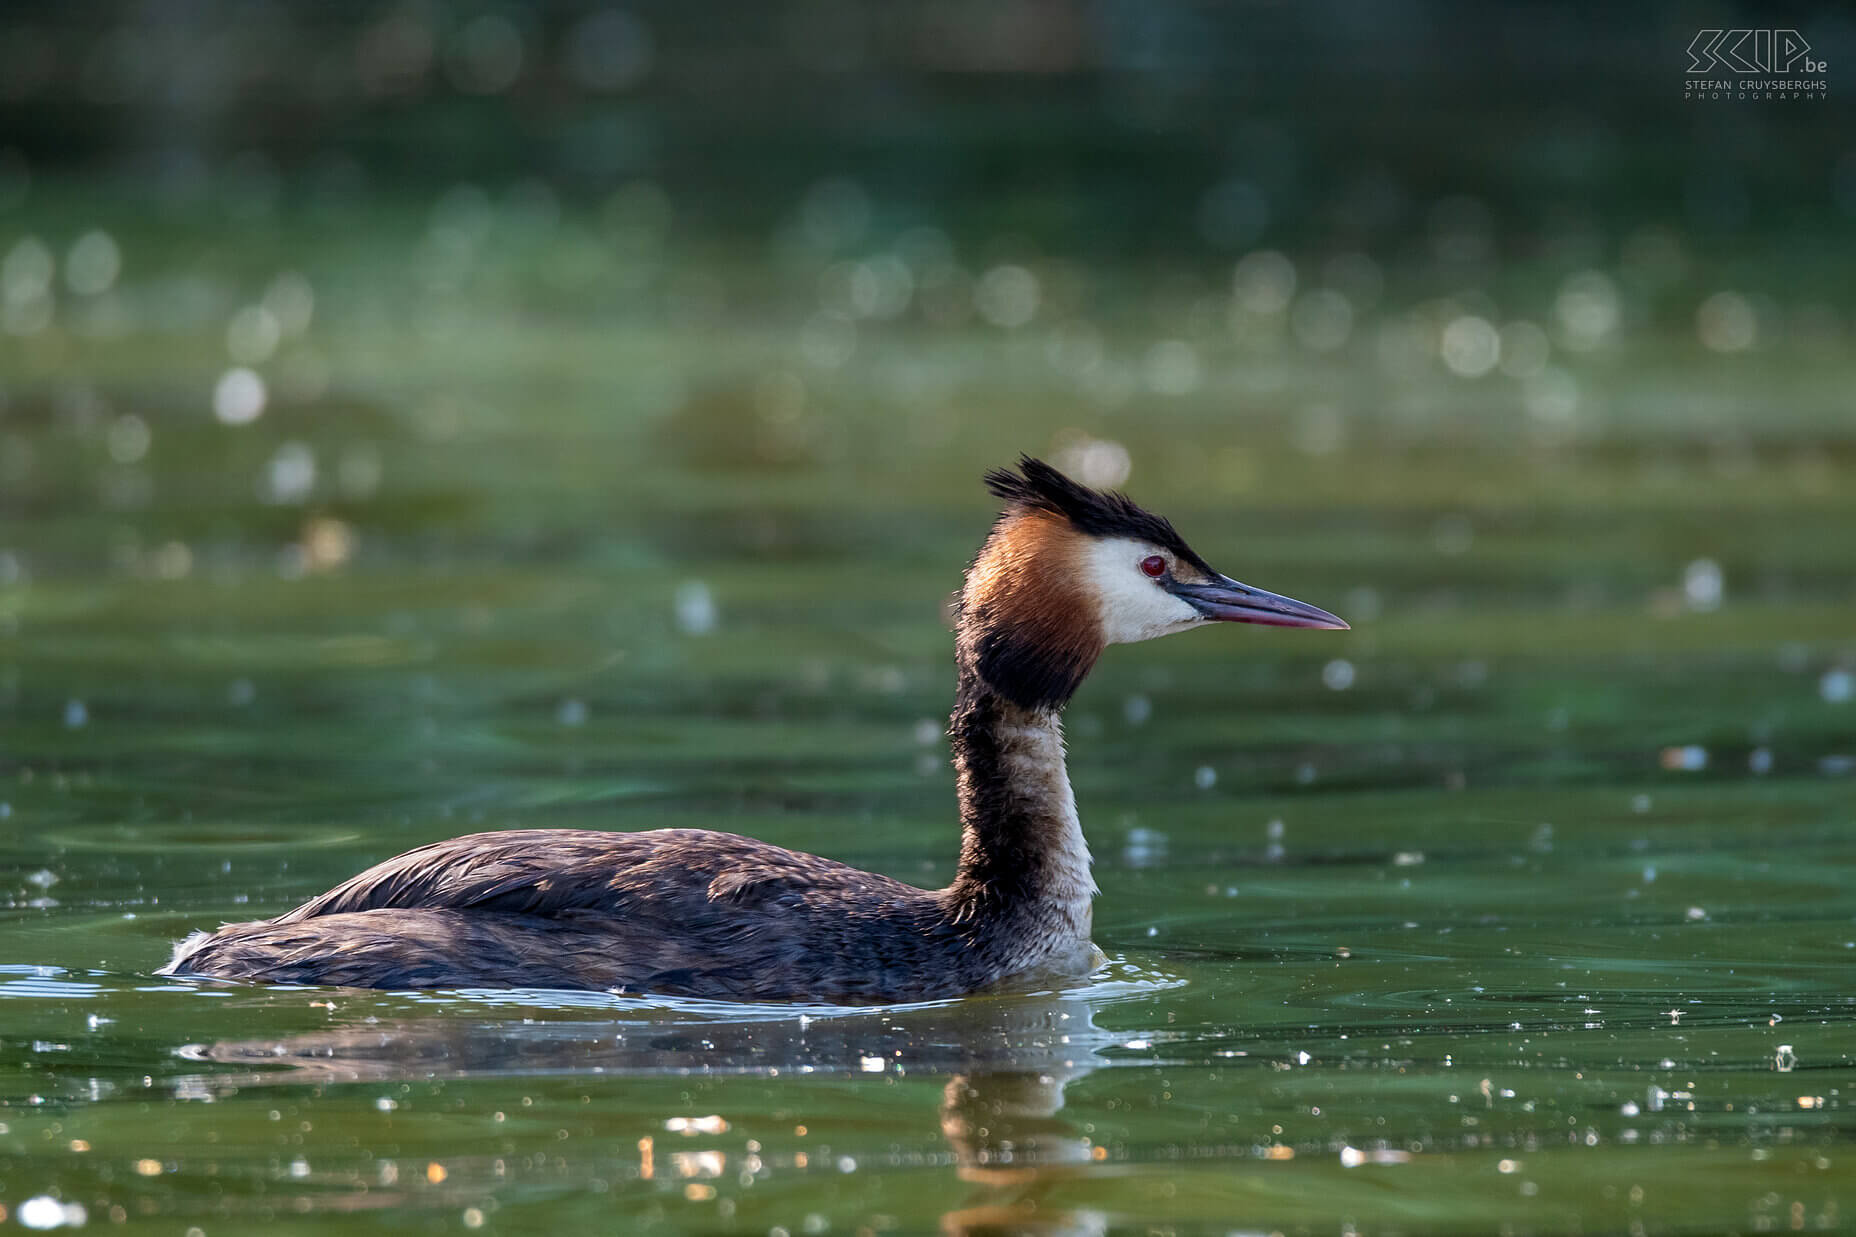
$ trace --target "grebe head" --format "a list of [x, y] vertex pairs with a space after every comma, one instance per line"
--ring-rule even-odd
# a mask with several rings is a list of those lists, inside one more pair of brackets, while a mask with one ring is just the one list
[[1023, 456], [1016, 471], [1001, 468], [986, 475], [987, 487], [1007, 504], [968, 573], [960, 608], [960, 656], [991, 686], [1023, 707], [1058, 707], [1068, 699], [1106, 645], [1147, 640], [1213, 622], [1246, 622], [1273, 626], [1346, 630], [1346, 622], [1315, 606], [1246, 585], [1217, 572], [1184, 542], [1168, 520], [1145, 510], [1124, 495], [1083, 487], [1043, 461]]

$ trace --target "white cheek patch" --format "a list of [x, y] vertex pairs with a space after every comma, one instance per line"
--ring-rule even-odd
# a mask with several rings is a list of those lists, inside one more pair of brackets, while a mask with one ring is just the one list
[[1204, 617], [1187, 602], [1171, 594], [1140, 570], [1140, 560], [1156, 552], [1154, 547], [1135, 539], [1115, 538], [1091, 540], [1084, 561], [1092, 592], [1097, 600], [1102, 633], [1105, 643], [1130, 643], [1156, 638], [1202, 623]]

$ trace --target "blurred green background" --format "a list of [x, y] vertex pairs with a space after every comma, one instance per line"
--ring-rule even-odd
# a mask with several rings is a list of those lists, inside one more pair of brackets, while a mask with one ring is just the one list
[[[742, 1232], [1708, 1231], [1838, 1227], [1850, 1209], [1856, 822], [1856, 150], [1847, 102], [1856, 20], [1832, 6], [1261, 3], [241, 4], [9, 4], [0, 15], [0, 921], [0, 1217], [34, 1228], [116, 1221], [166, 1232], [577, 1227]], [[189, 987], [150, 976], [186, 931], [281, 911], [374, 860], [469, 829], [521, 825], [726, 827], [935, 885], [950, 876], [957, 835], [941, 728], [953, 687], [943, 606], [992, 515], [978, 475], [1024, 450], [1136, 495], [1227, 573], [1342, 613], [1347, 635], [1235, 630], [1111, 652], [1069, 714], [1073, 774], [1101, 885], [1096, 936], [1115, 962], [1081, 987], [866, 1014], [517, 994], [404, 995]], [[1698, 30], [1794, 27], [1825, 64], [1826, 98], [1684, 98]]]

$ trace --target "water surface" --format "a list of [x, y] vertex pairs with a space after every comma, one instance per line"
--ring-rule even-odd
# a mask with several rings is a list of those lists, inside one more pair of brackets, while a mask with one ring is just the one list
[[[273, 399], [250, 425], [214, 417], [222, 320], [162, 319], [159, 245], [126, 335], [62, 327], [0, 342], [8, 376], [0, 572], [0, 1206], [24, 1225], [120, 1222], [158, 1232], [403, 1230], [1237, 1232], [1743, 1231], [1839, 1228], [1855, 1202], [1856, 1140], [1843, 1093], [1856, 1084], [1856, 658], [1849, 571], [1856, 461], [1834, 363], [1786, 365], [1783, 416], [1708, 423], [1660, 417], [1662, 402], [1769, 390], [1774, 366], [1712, 361], [1680, 334], [1567, 365], [1589, 401], [1570, 425], [1516, 421], [1517, 383], [1383, 373], [1369, 344], [1336, 360], [1205, 352], [1200, 390], [1092, 404], [1039, 335], [915, 324], [870, 330], [831, 368], [753, 312], [760, 259], [709, 258], [749, 303], [728, 318], [666, 326], [661, 300], [559, 305], [491, 266], [455, 301], [378, 275], [383, 256], [334, 228], [205, 262], [191, 298], [259, 298], [283, 261], [309, 269], [319, 308], [301, 344], [323, 377], [263, 366]], [[1072, 985], [889, 1010], [753, 1007], [545, 992], [380, 993], [179, 983], [153, 976], [178, 937], [222, 921], [270, 915], [403, 848], [483, 827], [724, 827], [934, 885], [948, 880], [958, 837], [941, 727], [953, 688], [942, 605], [991, 516], [976, 475], [1020, 449], [1073, 453], [1094, 442], [1127, 449], [1131, 485], [1231, 575], [1330, 607], [1355, 622], [1351, 634], [1216, 630], [1110, 653], [1069, 714], [1072, 775], [1097, 862], [1102, 973]], [[1194, 329], [1184, 301], [1158, 326], [1102, 315], [1109, 353], [1135, 366], [1155, 331]], [[1385, 391], [1325, 439], [1305, 405], [1344, 390]]]

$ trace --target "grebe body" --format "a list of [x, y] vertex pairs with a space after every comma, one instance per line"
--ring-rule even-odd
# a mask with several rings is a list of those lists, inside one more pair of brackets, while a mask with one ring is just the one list
[[1029, 457], [986, 478], [1006, 506], [967, 573], [956, 624], [957, 694], [950, 725], [963, 843], [954, 882], [937, 891], [733, 834], [683, 828], [633, 833], [541, 829], [488, 832], [443, 841], [401, 853], [273, 920], [232, 924], [182, 941], [163, 974], [256, 981], [386, 988], [513, 987], [603, 989], [733, 1000], [883, 1002], [955, 997], [1032, 970], [1075, 972], [1092, 968], [1090, 859], [1066, 772], [1060, 712], [1107, 644], [1149, 639], [1217, 620], [1336, 630], [1347, 625], [1324, 610], [1237, 583], [1212, 570], [1165, 521], [1123, 497], [1086, 488]]

